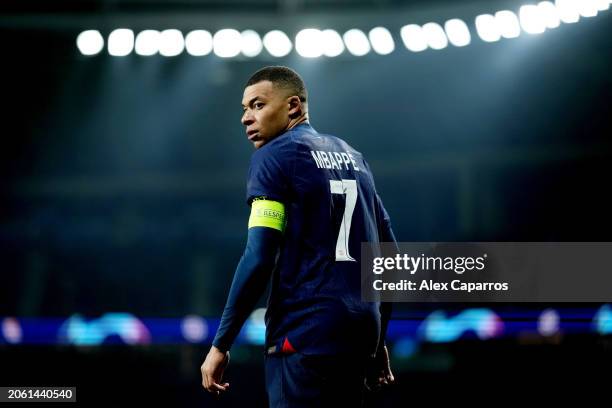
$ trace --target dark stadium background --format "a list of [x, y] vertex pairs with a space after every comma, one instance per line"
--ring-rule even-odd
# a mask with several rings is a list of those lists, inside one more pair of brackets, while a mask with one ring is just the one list
[[[289, 65], [302, 74], [310, 92], [310, 121], [316, 129], [343, 137], [367, 156], [400, 241], [611, 241], [610, 191], [612, 68], [612, 15], [609, 10], [538, 35], [486, 44], [475, 35], [473, 17], [507, 8], [516, 12], [525, 1], [283, 1], [98, 0], [62, 1], [3, 1], [0, 7], [2, 102], [0, 152], [0, 318], [65, 319], [76, 314], [92, 320], [108, 313], [125, 313], [164, 324], [190, 315], [218, 319], [246, 236], [245, 176], [252, 148], [239, 121], [243, 84], [252, 72], [267, 64]], [[505, 335], [483, 341], [468, 334], [453, 342], [408, 344], [417, 351], [393, 358], [398, 385], [381, 395], [369, 397], [370, 406], [406, 406], [421, 398], [433, 404], [451, 396], [460, 402], [487, 395], [495, 401], [530, 392], [544, 401], [571, 393], [587, 397], [605, 393], [612, 353], [610, 334], [594, 332], [591, 320], [602, 304], [533, 304], [479, 305], [496, 311], [506, 324]], [[232, 391], [217, 402], [201, 389], [199, 368], [210, 342], [164, 341], [125, 346], [118, 338], [107, 338], [102, 345], [14, 344], [0, 339], [0, 386], [56, 385], [76, 386], [80, 405], [159, 402], [169, 406], [265, 406], [261, 345], [235, 346], [228, 374]], [[74, 42], [80, 30], [97, 27], [105, 36], [114, 28], [193, 28], [284, 29], [292, 36], [302, 27], [369, 29], [380, 24], [392, 30], [397, 48], [391, 55], [305, 59], [293, 52], [286, 57], [220, 58], [215, 56], [139, 57], [81, 56]], [[473, 37], [468, 47], [410, 53], [399, 40], [399, 27], [408, 23], [443, 22], [452, 16], [466, 19]], [[396, 324], [418, 324], [436, 305], [400, 304], [395, 309]], [[561, 331], [541, 336], [535, 328], [540, 312], [550, 308], [561, 315]], [[444, 305], [449, 316], [473, 305]]]

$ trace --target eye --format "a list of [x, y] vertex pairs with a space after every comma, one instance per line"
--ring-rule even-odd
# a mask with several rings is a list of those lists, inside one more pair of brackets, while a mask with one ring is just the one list
[[260, 102], [256, 102], [254, 105], [255, 108], [257, 109], [261, 109], [264, 105], [264, 104]]

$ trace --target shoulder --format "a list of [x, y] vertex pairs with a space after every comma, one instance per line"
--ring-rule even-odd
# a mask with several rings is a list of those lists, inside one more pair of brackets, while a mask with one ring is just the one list
[[362, 153], [361, 152], [357, 150], [343, 139], [339, 137], [329, 135], [341, 149], [352, 154], [356, 156], [362, 157]]
[[291, 132], [286, 132], [267, 143], [255, 151], [252, 156], [253, 159], [261, 159], [266, 158], [272, 156], [272, 157], [276, 156], [280, 154], [286, 154], [292, 151], [295, 147], [295, 138]]
[[365, 160], [361, 152], [356, 149], [351, 145], [341, 138], [337, 136], [329, 134], [323, 134], [321, 133], [317, 135], [321, 137], [321, 144], [319, 144], [320, 150], [332, 152], [342, 152], [346, 153], [354, 159], [357, 159], [361, 161]]
[[362, 154], [343, 139], [335, 135], [328, 133], [321, 133], [317, 131], [308, 124], [308, 126], [300, 127], [292, 130], [292, 140], [298, 145], [302, 146], [313, 147], [312, 145], [316, 145], [317, 148], [332, 150], [341, 150], [352, 154], [356, 156], [362, 156]]
[[292, 134], [288, 132], [286, 132], [262, 146], [252, 154], [249, 169], [249, 178], [268, 176], [276, 178], [282, 178], [288, 180], [292, 177], [297, 149], [297, 144]]
[[289, 166], [300, 157], [300, 152], [309, 149], [315, 139], [314, 138], [320, 135], [309, 126], [299, 126], [289, 130], [269, 142], [254, 152], [251, 158], [251, 165], [262, 163], [273, 163], [282, 167]]

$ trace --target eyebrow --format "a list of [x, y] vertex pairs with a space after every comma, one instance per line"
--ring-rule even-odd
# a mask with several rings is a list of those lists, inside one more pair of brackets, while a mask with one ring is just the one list
[[[262, 98], [259, 96], [257, 96], [253, 98], [248, 102], [248, 105], [249, 107], [255, 100], [260, 99]], [[246, 105], [242, 104], [243, 109]]]

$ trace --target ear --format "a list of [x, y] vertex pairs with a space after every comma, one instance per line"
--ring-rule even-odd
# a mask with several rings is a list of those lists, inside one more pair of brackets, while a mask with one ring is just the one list
[[297, 96], [292, 96], [288, 98], [289, 109], [288, 114], [289, 112], [289, 117], [293, 119], [294, 118], [299, 117], [303, 112], [303, 106], [301, 101], [299, 97]]

